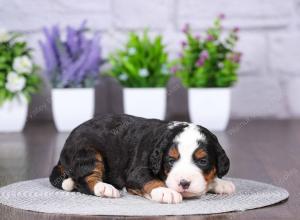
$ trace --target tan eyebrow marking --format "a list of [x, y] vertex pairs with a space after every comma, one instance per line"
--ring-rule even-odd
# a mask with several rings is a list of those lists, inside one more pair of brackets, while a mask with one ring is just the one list
[[207, 156], [207, 154], [203, 149], [199, 149], [195, 151], [194, 154], [194, 155], [196, 159], [200, 159]]
[[180, 159], [179, 158], [180, 155], [178, 150], [177, 147], [173, 146], [174, 147], [171, 147], [168, 153], [169, 156], [176, 159]]

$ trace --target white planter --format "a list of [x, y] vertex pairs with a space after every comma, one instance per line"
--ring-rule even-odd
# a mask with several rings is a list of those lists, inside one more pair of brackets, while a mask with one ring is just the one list
[[23, 97], [16, 98], [18, 97], [15, 98], [9, 101], [4, 102], [4, 103], [0, 108], [0, 132], [21, 132], [23, 129], [25, 125], [27, 117], [28, 107], [28, 101]]
[[166, 88], [124, 88], [123, 92], [124, 108], [125, 113], [136, 116], [147, 118], [152, 118], [159, 119], [163, 120], [165, 116], [166, 104]]
[[66, 89], [52, 89], [52, 103], [53, 115], [55, 124], [58, 131], [63, 132], [67, 132], [72, 130], [79, 125], [84, 122], [92, 118], [94, 114], [94, 109], [95, 95], [94, 88], [70, 88]]
[[220, 131], [225, 130], [229, 121], [230, 113], [231, 88], [189, 88], [188, 91], [188, 98], [190, 118], [193, 123], [198, 124], [207, 128], [211, 130]]

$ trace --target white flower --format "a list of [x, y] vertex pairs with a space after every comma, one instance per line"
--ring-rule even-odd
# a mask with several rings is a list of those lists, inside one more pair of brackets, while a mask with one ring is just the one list
[[5, 85], [6, 89], [12, 93], [21, 91], [25, 86], [26, 82], [26, 81], [25, 77], [21, 76], [15, 72], [9, 72], [7, 76], [7, 81]]
[[3, 42], [7, 42], [10, 38], [10, 34], [4, 29], [0, 29], [0, 43]]
[[29, 57], [27, 56], [19, 56], [21, 57], [16, 57], [13, 62], [13, 69], [18, 73], [26, 73], [28, 74], [32, 72], [32, 69], [33, 65]]
[[136, 53], [136, 48], [132, 47], [128, 49], [129, 56], [130, 55], [135, 55]]
[[139, 70], [139, 74], [141, 77], [145, 77], [149, 76], [149, 71], [145, 68]]
[[225, 65], [221, 62], [220, 62], [217, 64], [219, 68], [223, 68], [224, 66]]
[[128, 78], [127, 74], [123, 73], [120, 75], [119, 74], [119, 79], [122, 81], [126, 81]]

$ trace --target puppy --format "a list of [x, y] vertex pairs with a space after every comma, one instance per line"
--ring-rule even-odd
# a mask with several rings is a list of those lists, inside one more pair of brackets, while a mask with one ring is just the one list
[[169, 122], [153, 119], [147, 119], [126, 115], [107, 115], [92, 119], [82, 124], [73, 130], [66, 141], [58, 163], [54, 168], [50, 176], [50, 181], [53, 186], [68, 191], [76, 190], [82, 193], [103, 197], [116, 198], [121, 196], [119, 190], [125, 187], [128, 192], [162, 203], [181, 203], [183, 198], [200, 196], [209, 191], [221, 194], [234, 192], [235, 187], [232, 182], [220, 179], [229, 171], [229, 160], [219, 143], [217, 137], [205, 128], [194, 124], [183, 122]]

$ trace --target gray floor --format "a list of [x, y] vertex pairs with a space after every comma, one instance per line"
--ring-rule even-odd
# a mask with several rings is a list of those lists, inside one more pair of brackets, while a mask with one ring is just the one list
[[[165, 217], [162, 219], [233, 219], [296, 219], [300, 214], [299, 206], [300, 202], [300, 180], [299, 176], [300, 172], [300, 121], [266, 121], [244, 120], [242, 121], [232, 121], [227, 131], [217, 133], [223, 146], [231, 159], [231, 167], [229, 176], [256, 180], [272, 184], [286, 188], [290, 193], [290, 197], [288, 201], [282, 204], [266, 208], [243, 212], [206, 216], [174, 217]], [[23, 134], [0, 134], [0, 184], [1, 186], [18, 181], [43, 177], [47, 177], [52, 167], [57, 161], [61, 149], [67, 134], [58, 134], [51, 123], [32, 123], [26, 129]], [[66, 219], [70, 219], [70, 216], [60, 215], [51, 215], [15, 210], [4, 206], [0, 206], [0, 210], [2, 215], [1, 219]], [[80, 217], [72, 216], [72, 219], [106, 219], [110, 217]]]

